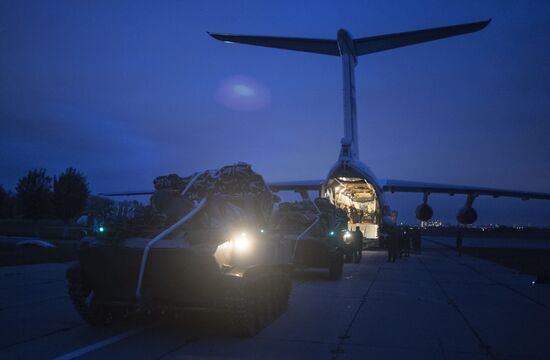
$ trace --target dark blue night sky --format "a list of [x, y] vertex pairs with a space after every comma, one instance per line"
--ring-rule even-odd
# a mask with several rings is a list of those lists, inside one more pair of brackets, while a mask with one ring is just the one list
[[[13, 189], [18, 178], [31, 168], [44, 167], [53, 175], [72, 165], [86, 173], [94, 191], [149, 189], [155, 176], [172, 172], [183, 174], [245, 160], [268, 180], [294, 180], [323, 178], [337, 157], [342, 130], [341, 65], [337, 57], [236, 45], [227, 45], [207, 37], [206, 31], [248, 34], [332, 38], [342, 26], [358, 37], [482, 20], [492, 18], [492, 23], [482, 32], [362, 57], [357, 68], [357, 92], [361, 158], [379, 177], [550, 192], [550, 2], [544, 1], [273, 1], [82, 2], [68, 1], [5, 1], [0, 2], [0, 184]], [[479, 223], [550, 224], [550, 203], [489, 198], [475, 201], [480, 214]], [[434, 218], [452, 222], [464, 199], [459, 197], [433, 196]], [[412, 222], [421, 195], [388, 195], [389, 203], [400, 211], [400, 220]]]

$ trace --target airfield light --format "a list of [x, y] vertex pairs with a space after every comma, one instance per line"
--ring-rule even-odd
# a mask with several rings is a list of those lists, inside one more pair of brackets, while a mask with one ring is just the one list
[[260, 229], [260, 233], [264, 233], [266, 231], [264, 229]]

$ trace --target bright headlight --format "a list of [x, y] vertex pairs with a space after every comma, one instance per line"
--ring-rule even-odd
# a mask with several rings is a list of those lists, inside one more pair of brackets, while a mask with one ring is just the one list
[[250, 250], [252, 241], [251, 240], [246, 233], [241, 233], [233, 238], [232, 240], [233, 246], [236, 251], [241, 253], [245, 253], [249, 251]]
[[348, 243], [349, 244], [352, 240], [352, 234], [348, 231], [347, 230], [344, 234], [343, 238], [344, 242]]

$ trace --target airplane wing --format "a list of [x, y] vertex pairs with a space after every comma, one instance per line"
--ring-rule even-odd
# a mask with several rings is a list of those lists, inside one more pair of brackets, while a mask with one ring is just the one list
[[[273, 192], [286, 191], [294, 191], [298, 192], [305, 191], [320, 191], [323, 184], [325, 180], [304, 180], [302, 181], [291, 181], [275, 182], [271, 182], [267, 184]], [[149, 195], [153, 194], [155, 190], [145, 190], [139, 191], [125, 191], [117, 192], [99, 193], [96, 195], [103, 196], [107, 196], [111, 197], [120, 196], [128, 196]]]
[[550, 200], [550, 193], [533, 192], [529, 192], [513, 190], [496, 189], [483, 187], [440, 184], [408, 181], [394, 180], [388, 179], [390, 180], [381, 181], [382, 188], [384, 192], [396, 193], [397, 192], [407, 192], [426, 193], [430, 194], [437, 193], [449, 194], [450, 195], [461, 194], [479, 196], [506, 197], [510, 197], [519, 198], [523, 200], [535, 199]]
[[99, 196], [110, 196], [108, 197], [115, 196], [132, 196], [145, 195], [149, 195], [153, 194], [154, 190], [145, 190], [141, 191], [132, 191], [120, 192], [100, 193], [96, 194]]
[[297, 181], [275, 182], [271, 182], [267, 184], [273, 192], [284, 191], [294, 191], [298, 192], [305, 191], [320, 191], [323, 184], [325, 180], [305, 180], [303, 181]]
[[389, 34], [377, 36], [354, 39], [356, 53], [358, 56], [392, 49], [440, 39], [459, 35], [472, 32], [478, 31], [484, 28], [492, 21], [490, 19], [485, 21], [428, 29], [406, 32]]

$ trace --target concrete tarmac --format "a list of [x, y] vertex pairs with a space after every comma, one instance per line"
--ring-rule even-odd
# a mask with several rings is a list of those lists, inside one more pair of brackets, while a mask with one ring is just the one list
[[107, 329], [94, 329], [84, 324], [68, 300], [64, 275], [67, 264], [34, 265], [0, 268], [0, 359], [69, 359], [77, 357], [87, 359], [181, 359], [192, 358], [355, 359], [550, 359], [550, 285], [531, 285], [532, 277], [487, 261], [468, 256], [458, 257], [453, 251], [431, 242], [425, 238], [423, 255], [412, 255], [393, 263], [386, 262], [386, 253], [379, 251], [365, 251], [360, 265], [347, 264], [341, 281], [329, 281], [324, 271], [298, 272], [294, 283], [289, 309], [254, 338], [250, 339], [233, 338], [227, 333], [226, 326], [217, 314], [191, 312], [178, 321], [167, 319], [157, 319], [150, 322], [123, 325]]

